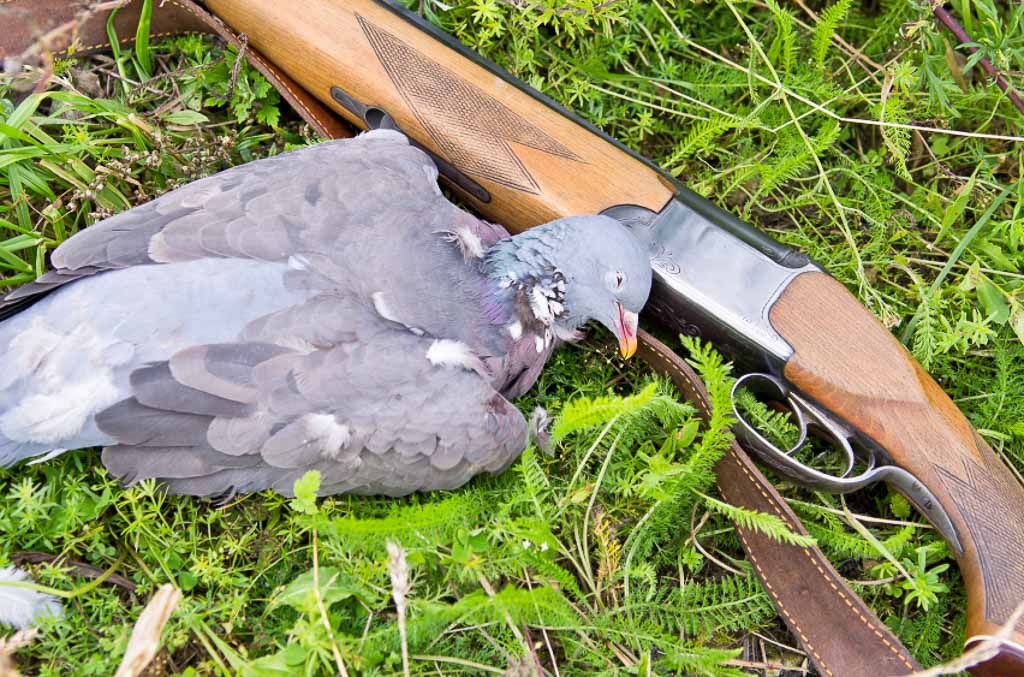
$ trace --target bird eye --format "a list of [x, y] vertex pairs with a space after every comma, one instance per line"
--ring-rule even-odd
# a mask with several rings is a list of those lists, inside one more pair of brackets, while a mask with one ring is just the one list
[[619, 271], [606, 273], [606, 283], [610, 291], [616, 292], [621, 290], [625, 282], [625, 274]]

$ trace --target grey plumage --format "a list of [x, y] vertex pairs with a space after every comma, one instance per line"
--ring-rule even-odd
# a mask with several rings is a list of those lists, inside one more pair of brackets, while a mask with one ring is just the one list
[[457, 209], [440, 194], [432, 161], [397, 132], [379, 131], [350, 140], [330, 142], [234, 168], [97, 223], [65, 242], [51, 257], [55, 269], [0, 301], [0, 466], [56, 450], [103, 445], [103, 462], [113, 474], [129, 482], [156, 476], [177, 493], [215, 495], [269, 488], [288, 494], [295, 479], [311, 468], [322, 472], [321, 493], [351, 492], [399, 495], [413, 491], [458, 487], [479, 471], [500, 472], [526, 446], [527, 422], [508, 400], [531, 388], [554, 346], [590, 318], [628, 335], [651, 286], [646, 253], [619, 223], [603, 217], [574, 217], [515, 236]]

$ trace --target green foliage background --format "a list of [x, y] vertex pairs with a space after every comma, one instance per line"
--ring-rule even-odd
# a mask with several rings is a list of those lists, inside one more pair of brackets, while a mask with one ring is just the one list
[[[0, 565], [28, 550], [62, 556], [64, 561], [31, 567], [40, 583], [71, 592], [87, 584], [76, 564], [115, 569], [126, 580], [70, 596], [63, 620], [43, 622], [40, 637], [17, 655], [20, 669], [31, 674], [107, 675], [117, 666], [135, 617], [158, 584], [172, 581], [186, 593], [152, 674], [330, 674], [339, 656], [352, 673], [401, 673], [400, 643], [384, 544], [394, 540], [405, 548], [411, 577], [407, 633], [413, 673], [529, 673], [539, 665], [550, 674], [735, 674], [800, 662], [800, 656], [762, 638], [794, 647], [743, 557], [730, 517], [790, 540], [794, 536], [763, 516], [738, 514], [716, 500], [711, 467], [726, 442], [728, 370], [706, 346], [687, 345], [716, 394], [716, 419], [704, 427], [638, 364], [622, 365], [597, 335], [558, 354], [522, 408], [541, 404], [558, 415], [554, 457], [530, 449], [504, 476], [478, 479], [462, 491], [396, 500], [337, 497], [315, 503], [264, 495], [236, 499], [226, 506], [161, 496], [151, 484], [122, 490], [107, 477], [93, 451], [70, 453], [53, 462], [0, 472]], [[913, 350], [1012, 468], [1024, 470], [1024, 311], [1022, 307], [1024, 118], [931, 17], [925, 1], [683, 0], [483, 0], [450, 4], [427, 0], [413, 9], [674, 173], [693, 188], [811, 256], [837, 276]], [[229, 51], [201, 37], [184, 37], [102, 56], [57, 60], [50, 89], [28, 96], [16, 77], [0, 85], [0, 286], [31, 280], [45, 269], [45, 253], [82, 227], [202, 175], [314, 140], [263, 79]], [[958, 654], [963, 637], [964, 592], [949, 551], [902, 499], [881, 487], [842, 499], [796, 489], [780, 479], [779, 486], [830, 558], [925, 665]], [[1020, 88], [1024, 85], [1024, 5], [993, 0], [953, 0], [949, 4], [985, 54]], [[787, 435], [784, 419], [755, 410], [775, 434]]]

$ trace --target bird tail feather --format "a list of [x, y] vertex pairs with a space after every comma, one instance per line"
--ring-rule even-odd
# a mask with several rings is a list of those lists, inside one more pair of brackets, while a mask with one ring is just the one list
[[32, 464], [48, 460], [66, 451], [66, 449], [52, 449], [40, 444], [8, 440], [0, 434], [0, 468], [6, 468], [26, 459], [33, 459]]
[[23, 570], [10, 566], [5, 568], [0, 568], [0, 625], [7, 625], [19, 630], [32, 626], [39, 617], [50, 616], [59, 617], [62, 613], [62, 605], [56, 597], [33, 589], [12, 585], [11, 583], [26, 583], [29, 575]]

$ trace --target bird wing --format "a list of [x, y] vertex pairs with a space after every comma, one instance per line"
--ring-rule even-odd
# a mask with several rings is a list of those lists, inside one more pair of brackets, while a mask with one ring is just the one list
[[103, 451], [103, 462], [114, 475], [128, 481], [159, 477], [175, 492], [211, 496], [271, 488], [288, 495], [295, 480], [308, 470], [321, 471], [323, 493], [349, 492], [400, 495], [413, 491], [457, 487], [482, 470], [496, 472], [507, 466], [525, 447], [528, 429], [521, 413], [489, 385], [489, 379], [465, 353], [443, 356], [436, 352], [437, 339], [418, 336], [383, 319], [358, 298], [326, 294], [252, 324], [238, 343], [195, 346], [177, 353], [168, 361], [136, 370], [131, 377], [132, 396], [97, 415], [99, 429], [117, 441]]
[[436, 238], [435, 232], [461, 222], [491, 241], [505, 231], [475, 219], [445, 200], [437, 185], [435, 164], [397, 131], [379, 130], [355, 138], [331, 141], [242, 165], [186, 185], [145, 204], [115, 215], [78, 233], [56, 249], [51, 258], [53, 270], [0, 299], [0, 319], [14, 314], [50, 291], [82, 277], [136, 265], [188, 261], [203, 258], [244, 258], [271, 261], [295, 261], [325, 277], [345, 280], [368, 279], [393, 260], [398, 247], [407, 251]]

